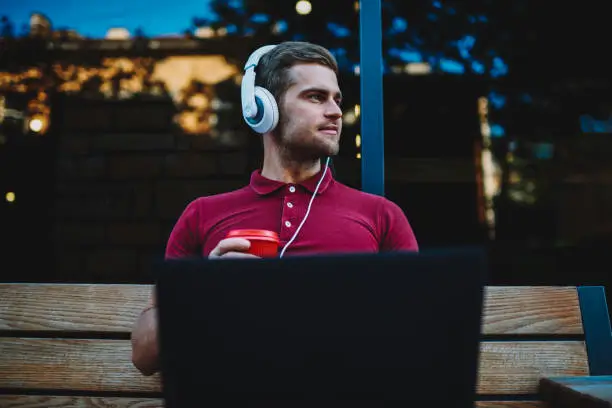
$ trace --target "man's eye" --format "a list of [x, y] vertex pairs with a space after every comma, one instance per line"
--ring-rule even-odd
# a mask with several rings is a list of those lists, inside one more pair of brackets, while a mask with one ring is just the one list
[[315, 94], [313, 94], [309, 96], [310, 99], [315, 101], [319, 102], [323, 100], [323, 97], [321, 95]]

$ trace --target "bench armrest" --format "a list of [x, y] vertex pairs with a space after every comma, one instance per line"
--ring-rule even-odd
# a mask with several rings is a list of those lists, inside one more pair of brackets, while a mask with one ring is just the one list
[[572, 407], [589, 408], [612, 408], [612, 376], [578, 376], [576, 377], [562, 377], [542, 378], [539, 383], [539, 391], [542, 401], [546, 402], [550, 408], [568, 408]]

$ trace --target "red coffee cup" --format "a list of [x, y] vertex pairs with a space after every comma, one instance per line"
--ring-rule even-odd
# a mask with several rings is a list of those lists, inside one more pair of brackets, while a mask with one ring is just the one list
[[243, 229], [239, 230], [232, 230], [227, 234], [227, 238], [241, 238], [249, 240], [251, 244], [248, 253], [264, 258], [275, 257], [278, 255], [278, 249], [280, 241], [277, 233], [273, 231], [253, 229]]

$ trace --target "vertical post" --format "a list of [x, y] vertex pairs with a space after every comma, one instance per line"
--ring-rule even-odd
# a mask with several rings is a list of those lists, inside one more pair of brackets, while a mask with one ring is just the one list
[[582, 286], [577, 288], [582, 319], [589, 365], [589, 374], [592, 376], [607, 376], [612, 375], [612, 345], [612, 330], [610, 322], [610, 316], [608, 311], [605, 288], [601, 286]]
[[383, 72], [382, 49], [382, 23], [381, 0], [360, 0], [360, 72], [361, 94], [361, 149], [362, 191], [384, 196], [384, 142], [383, 109]]

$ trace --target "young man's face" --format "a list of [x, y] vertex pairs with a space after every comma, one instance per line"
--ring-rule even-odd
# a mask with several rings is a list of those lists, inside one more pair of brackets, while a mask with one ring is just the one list
[[292, 84], [288, 89], [279, 103], [280, 115], [280, 123], [275, 135], [280, 146], [293, 158], [297, 160], [310, 160], [337, 154], [339, 149], [339, 143], [342, 127], [341, 94], [336, 76], [333, 70], [322, 65], [314, 64], [299, 64], [291, 67], [288, 73], [292, 79]]

